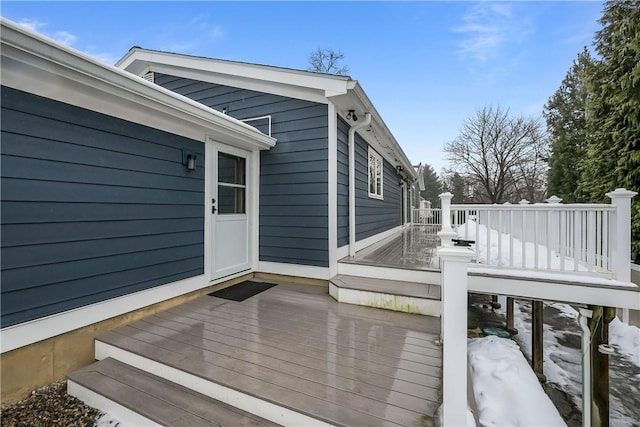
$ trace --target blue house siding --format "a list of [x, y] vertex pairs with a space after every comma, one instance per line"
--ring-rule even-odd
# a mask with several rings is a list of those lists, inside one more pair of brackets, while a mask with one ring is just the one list
[[393, 166], [384, 159], [383, 176], [383, 200], [368, 197], [368, 143], [356, 133], [355, 160], [356, 210], [356, 240], [358, 241], [401, 225], [401, 219], [402, 205], [400, 179]]
[[338, 216], [337, 221], [337, 241], [338, 247], [346, 246], [349, 242], [349, 168], [348, 137], [349, 125], [342, 119], [338, 115], [337, 150], [337, 212]]
[[204, 167], [190, 173], [182, 164], [182, 149], [188, 150], [204, 158], [204, 145], [196, 141], [2, 86], [1, 191], [1, 323], [4, 327], [201, 274], [204, 270]]
[[[241, 119], [272, 115], [272, 136], [278, 140], [276, 146], [270, 150], [261, 152], [260, 189], [260, 229], [259, 260], [266, 261], [328, 267], [328, 105], [296, 99], [155, 73], [155, 83], [220, 111], [226, 111], [230, 116]], [[266, 131], [265, 121], [250, 122], [261, 130]]]

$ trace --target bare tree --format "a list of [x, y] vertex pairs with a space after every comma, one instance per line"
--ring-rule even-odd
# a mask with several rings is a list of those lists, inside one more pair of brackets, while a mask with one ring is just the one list
[[444, 150], [447, 154], [452, 170], [458, 172], [471, 181], [476, 192], [474, 199], [483, 202], [494, 203], [513, 202], [526, 193], [532, 202], [544, 196], [544, 177], [546, 168], [542, 160], [542, 154], [546, 146], [546, 141], [540, 121], [520, 116], [511, 118], [508, 111], [499, 107], [485, 106], [477, 111], [475, 115], [465, 120], [461, 133], [455, 140], [445, 145]]
[[348, 66], [340, 66], [340, 63], [345, 57], [342, 52], [327, 48], [321, 48], [319, 47], [313, 51], [309, 57], [309, 66], [308, 71], [331, 74], [342, 75], [346, 75], [350, 72]]

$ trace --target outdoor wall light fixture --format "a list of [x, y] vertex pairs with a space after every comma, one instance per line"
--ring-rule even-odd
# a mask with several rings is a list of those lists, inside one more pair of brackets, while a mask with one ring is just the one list
[[186, 166], [189, 171], [193, 171], [196, 170], [197, 166], [197, 157], [195, 154], [188, 152], [184, 149], [182, 152], [182, 163]]
[[193, 154], [188, 154], [187, 157], [187, 169], [191, 171], [196, 170], [196, 168], [197, 156]]
[[354, 122], [358, 120], [358, 119], [355, 113], [355, 110], [348, 110], [348, 113], [346, 117], [347, 120], [353, 120]]

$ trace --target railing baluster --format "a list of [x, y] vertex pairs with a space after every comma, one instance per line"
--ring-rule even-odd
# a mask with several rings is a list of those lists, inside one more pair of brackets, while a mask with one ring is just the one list
[[559, 214], [559, 237], [560, 243], [559, 241], [560, 263], [560, 270], [564, 270], [564, 262], [566, 247], [567, 238], [566, 231], [566, 220], [567, 212], [562, 210]]
[[574, 214], [574, 258], [573, 256], [574, 262], [574, 271], [578, 271], [579, 262], [581, 259], [582, 248], [581, 235], [581, 227], [580, 229], [581, 221], [582, 216], [580, 212], [575, 211]]
[[502, 266], [503, 262], [502, 261], [502, 234], [503, 236], [502, 229], [502, 212], [500, 209], [498, 212], [498, 221], [497, 225], [498, 233], [498, 249], [497, 247], [498, 253], [498, 266]]
[[595, 215], [595, 211], [587, 211], [587, 226], [586, 230], [587, 234], [587, 242], [586, 246], [587, 252], [587, 260], [588, 270], [592, 272], [596, 264], [595, 258], [596, 250], [596, 232], [597, 234]]
[[[474, 219], [476, 226], [475, 241], [476, 239], [476, 248], [480, 248], [481, 246], [480, 240], [479, 223], [479, 212], [476, 208], [474, 215]], [[480, 263], [480, 258], [478, 254], [476, 257], [476, 263]], [[487, 258], [486, 262], [488, 263], [489, 260]], [[480, 250], [475, 251], [478, 253], [479, 251]], [[468, 212], [471, 213], [471, 211]]]
[[538, 269], [539, 268], [539, 264], [538, 260], [539, 256], [538, 251], [538, 218], [538, 211], [533, 211], [534, 217], [534, 243], [534, 269]]
[[547, 211], [546, 216], [546, 224], [547, 228], [546, 239], [547, 256], [546, 263], [546, 269], [551, 269], [551, 263], [552, 241], [552, 218], [553, 216], [551, 211]]
[[526, 242], [525, 235], [526, 237], [525, 220], [525, 211], [524, 209], [522, 210], [521, 221], [521, 268], [526, 268]]
[[509, 243], [509, 267], [513, 267], [514, 263], [513, 246], [513, 214], [514, 210], [510, 210], [509, 213], [509, 232], [510, 236]]

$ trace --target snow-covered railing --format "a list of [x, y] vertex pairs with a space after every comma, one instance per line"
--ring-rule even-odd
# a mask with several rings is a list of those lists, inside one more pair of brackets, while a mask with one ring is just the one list
[[428, 208], [424, 209], [414, 208], [412, 211], [412, 225], [424, 225], [441, 226], [441, 210], [437, 208]]
[[456, 232], [460, 238], [477, 241], [474, 246], [477, 255], [476, 263], [499, 267], [553, 271], [595, 273], [625, 281], [631, 280], [628, 276], [630, 255], [630, 200], [636, 193], [621, 189], [608, 194], [613, 204], [561, 204], [560, 199], [552, 197], [545, 203], [530, 204], [524, 201], [519, 204], [486, 205], [476, 204], [449, 205], [443, 202], [443, 217], [448, 214], [450, 221], [450, 229]]

